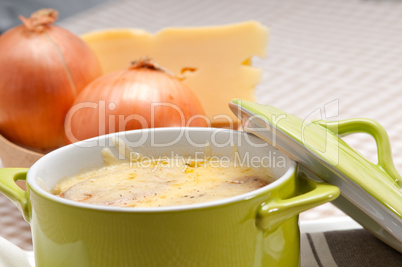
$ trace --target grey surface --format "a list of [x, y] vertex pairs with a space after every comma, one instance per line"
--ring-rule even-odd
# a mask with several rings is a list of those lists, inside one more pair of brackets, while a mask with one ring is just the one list
[[338, 266], [358, 267], [363, 266], [402, 266], [402, 254], [393, 249], [372, 236], [366, 230], [360, 229], [358, 230], [353, 230], [337, 232], [335, 231], [331, 232], [327, 232], [324, 234], [332, 254]]
[[0, 0], [0, 34], [11, 28], [22, 23], [17, 16], [22, 15], [25, 17], [28, 17], [34, 12], [42, 8], [51, 8], [55, 9], [59, 11], [59, 21], [69, 17], [80, 12], [87, 10], [93, 7], [108, 1], [109, 0], [70, 0], [66, 1], [36, 0]]

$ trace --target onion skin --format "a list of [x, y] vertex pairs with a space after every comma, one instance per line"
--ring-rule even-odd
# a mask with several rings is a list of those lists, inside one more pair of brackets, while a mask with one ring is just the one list
[[93, 81], [80, 93], [66, 118], [65, 130], [68, 142], [74, 142], [105, 134], [122, 131], [146, 128], [185, 126], [193, 127], [197, 126], [202, 127], [209, 126], [203, 109], [197, 97], [185, 84], [158, 68], [153, 68], [148, 66], [128, 69], [107, 74]]
[[0, 38], [0, 133], [14, 143], [39, 150], [46, 150], [56, 148], [65, 144], [64, 131], [64, 120], [67, 113], [80, 91], [93, 80], [103, 74], [100, 65], [95, 55], [81, 39], [63, 28], [50, 24], [42, 25], [42, 31], [34, 31], [29, 29], [24, 25], [18, 26], [4, 33]]

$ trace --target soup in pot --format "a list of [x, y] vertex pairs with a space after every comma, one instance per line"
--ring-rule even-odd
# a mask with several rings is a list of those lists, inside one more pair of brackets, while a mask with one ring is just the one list
[[210, 158], [199, 160], [181, 157], [158, 159], [143, 159], [133, 162], [119, 162], [73, 176], [62, 179], [52, 188], [51, 192], [56, 195], [71, 200], [99, 205], [126, 207], [155, 207], [185, 205], [212, 201], [238, 195], [252, 191], [262, 187], [273, 181], [264, 168], [242, 166], [234, 161], [223, 161], [218, 158]]

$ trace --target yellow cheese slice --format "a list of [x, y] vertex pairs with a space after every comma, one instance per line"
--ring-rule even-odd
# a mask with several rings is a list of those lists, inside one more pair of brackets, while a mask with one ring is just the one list
[[237, 121], [228, 107], [228, 102], [234, 98], [238, 98], [253, 101], [255, 100], [254, 94], [255, 86], [261, 81], [262, 71], [251, 66], [252, 57], [257, 56], [262, 58], [266, 56], [266, 51], [268, 39], [268, 29], [256, 21], [248, 21], [229, 25], [188, 28], [166, 28], [154, 34], [140, 29], [111, 29], [88, 33], [82, 36], [83, 40], [91, 47], [98, 57], [105, 73], [128, 68], [131, 62], [145, 56], [151, 58], [159, 65], [169, 70], [182, 80], [195, 92], [204, 108], [207, 115], [213, 126], [232, 127], [231, 123]]

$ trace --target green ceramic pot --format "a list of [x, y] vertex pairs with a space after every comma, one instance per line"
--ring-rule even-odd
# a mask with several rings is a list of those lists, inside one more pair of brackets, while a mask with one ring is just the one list
[[[275, 148], [252, 135], [232, 130], [208, 128], [160, 128], [126, 132], [99, 137], [64, 147], [45, 155], [29, 169], [0, 169], [0, 191], [11, 199], [21, 210], [25, 218], [31, 225], [36, 266], [142, 266], [201, 266], [216, 267], [294, 266], [299, 266], [299, 238], [298, 213], [332, 200], [338, 196], [340, 190], [334, 186], [306, 179], [306, 175], [298, 171], [297, 164]], [[122, 208], [90, 205], [71, 201], [52, 195], [47, 191], [61, 178], [79, 173], [84, 170], [102, 166], [101, 150], [105, 147], [114, 148], [110, 140], [118, 135], [133, 150], [152, 157], [179, 155], [200, 157], [215, 155], [223, 157], [236, 157], [243, 164], [262, 164], [275, 179], [273, 183], [249, 193], [213, 202], [171, 207], [147, 208]], [[13, 181], [27, 179], [27, 192], [20, 189]]]

